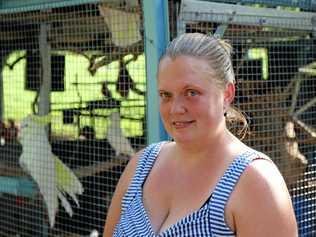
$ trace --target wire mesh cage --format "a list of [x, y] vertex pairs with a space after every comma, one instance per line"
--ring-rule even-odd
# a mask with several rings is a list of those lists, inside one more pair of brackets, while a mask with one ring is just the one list
[[[1, 60], [0, 95], [1, 143], [0, 150], [0, 204], [1, 208], [0, 221], [0, 236], [61, 236], [88, 235], [93, 229], [102, 234], [106, 214], [115, 186], [130, 156], [145, 145], [146, 132], [145, 111], [145, 97], [146, 89], [142, 15], [141, 6], [138, 1], [125, 3], [118, 1], [90, 1], [90, 3], [72, 4], [66, 5], [38, 5], [33, 8], [4, 11], [0, 12], [0, 56]], [[57, 197], [60, 203], [56, 205]]]
[[[0, 236], [77, 236], [88, 235], [93, 229], [102, 234], [107, 209], [117, 182], [130, 156], [146, 145], [146, 85], [142, 7], [139, 1], [87, 1], [82, 3], [67, 1], [66, 5], [55, 3], [0, 12], [0, 59], [1, 64], [0, 89]], [[199, 1], [169, 1], [170, 38], [184, 32], [201, 32], [215, 35], [229, 40], [234, 48], [233, 61], [237, 82], [237, 97], [235, 103], [248, 117], [249, 129], [244, 141], [253, 147], [268, 154], [275, 162], [283, 173], [291, 193], [299, 226], [300, 236], [314, 236], [316, 227], [315, 180], [316, 125], [315, 96], [315, 40], [310, 15], [299, 12], [290, 12], [251, 8], [242, 8], [243, 12], [231, 10], [228, 6], [222, 4], [218, 10], [210, 1], [204, 1], [202, 8]], [[56, 210], [54, 201], [43, 194], [49, 189], [52, 193], [48, 196], [56, 196], [57, 190], [53, 186], [64, 185], [60, 195], [61, 201]], [[69, 185], [78, 187], [72, 192], [77, 193], [76, 197], [66, 192]], [[59, 176], [60, 183], [54, 183], [54, 178], [61, 168], [64, 174]], [[238, 126], [231, 129], [238, 131]], [[56, 157], [65, 165], [60, 164]]]
[[[291, 11], [226, 4], [212, 3], [212, 1], [192, 1], [188, 0], [176, 3], [170, 2], [169, 6], [170, 18], [170, 37], [186, 32], [199, 32], [212, 35], [227, 40], [233, 47], [232, 59], [237, 83], [237, 94], [234, 105], [246, 115], [248, 122], [248, 131], [243, 141], [252, 147], [269, 155], [277, 165], [284, 177], [291, 194], [299, 228], [299, 236], [314, 236], [316, 228], [316, 188], [315, 184], [316, 122], [316, 100], [315, 41], [312, 23], [313, 15], [309, 13], [305, 15], [298, 11]], [[241, 127], [235, 124], [231, 129], [238, 135]]]

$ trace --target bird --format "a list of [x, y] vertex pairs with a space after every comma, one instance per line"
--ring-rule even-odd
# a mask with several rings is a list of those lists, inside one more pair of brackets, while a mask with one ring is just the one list
[[135, 154], [135, 152], [131, 145], [129, 141], [123, 134], [120, 125], [121, 119], [119, 111], [114, 111], [109, 115], [110, 123], [109, 127], [107, 129], [107, 134], [106, 132], [107, 139], [111, 146], [115, 149], [116, 155], [116, 156], [121, 155], [119, 154], [124, 155], [131, 156]]
[[59, 200], [66, 211], [71, 217], [74, 214], [70, 204], [66, 198], [69, 194], [79, 208], [79, 202], [76, 196], [83, 193], [84, 189], [81, 183], [77, 177], [57, 156], [52, 153], [52, 149], [47, 136], [46, 126], [51, 120], [51, 114], [40, 116], [31, 114], [22, 119], [20, 124], [19, 139], [22, 146], [22, 152], [19, 158], [19, 163], [22, 168], [36, 183], [46, 205], [50, 227], [53, 228], [55, 223], [55, 217], [58, 210]]

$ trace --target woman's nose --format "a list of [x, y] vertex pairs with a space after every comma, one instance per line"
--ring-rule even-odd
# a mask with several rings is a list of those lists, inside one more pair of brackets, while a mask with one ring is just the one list
[[183, 98], [179, 96], [180, 97], [176, 97], [173, 102], [171, 106], [171, 113], [174, 114], [181, 114], [186, 112], [186, 107], [184, 102], [184, 98]]

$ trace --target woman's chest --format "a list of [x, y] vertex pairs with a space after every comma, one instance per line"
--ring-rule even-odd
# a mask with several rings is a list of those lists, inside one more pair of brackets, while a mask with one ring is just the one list
[[192, 176], [179, 178], [177, 174], [166, 174], [164, 175], [150, 175], [144, 184], [143, 189], [142, 201], [152, 226], [155, 233], [160, 233], [177, 223], [187, 216], [200, 210], [208, 201], [216, 182], [211, 180], [210, 177], [202, 177], [197, 174]]
[[118, 236], [123, 237], [123, 236], [134, 237], [144, 236], [149, 237], [210, 237], [212, 236], [212, 231], [208, 206], [204, 206], [200, 209], [183, 217], [171, 224], [167, 224], [168, 220], [164, 223], [168, 225], [161, 226], [160, 229], [156, 229], [151, 221], [142, 201], [140, 192], [133, 200], [130, 204], [128, 208], [123, 212], [119, 222], [116, 228], [114, 236]]

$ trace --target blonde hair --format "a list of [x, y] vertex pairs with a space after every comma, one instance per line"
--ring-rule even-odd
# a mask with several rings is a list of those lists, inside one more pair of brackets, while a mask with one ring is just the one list
[[[235, 77], [231, 59], [232, 47], [228, 42], [217, 37], [199, 33], [186, 33], [177, 37], [168, 44], [165, 54], [160, 59], [161, 62], [164, 58], [169, 58], [174, 59], [180, 56], [187, 56], [204, 60], [209, 65], [209, 71], [213, 76], [211, 77], [221, 89], [224, 89], [228, 83], [235, 83]], [[247, 129], [247, 121], [244, 115], [236, 108], [230, 106], [227, 111], [226, 120], [227, 124], [231, 127], [232, 122], [240, 122], [244, 126], [236, 133], [239, 137], [243, 138]]]

